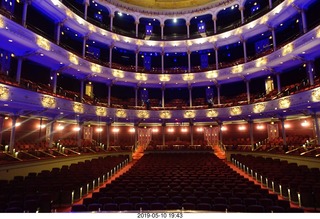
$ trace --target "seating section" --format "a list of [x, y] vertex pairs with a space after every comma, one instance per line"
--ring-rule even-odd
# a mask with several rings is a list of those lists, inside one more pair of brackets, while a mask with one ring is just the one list
[[[245, 178], [236, 172], [212, 153], [204, 152], [181, 152], [177, 153], [173, 152], [166, 152], [162, 153], [147, 153], [131, 167], [131, 169], [114, 180], [109, 184], [99, 189], [99, 192], [94, 192], [91, 198], [85, 198], [82, 204], [87, 206], [85, 211], [90, 211], [89, 206], [94, 203], [102, 206], [101, 211], [152, 210], [182, 210], [214, 211], [223, 212], [229, 211], [238, 212], [274, 212], [279, 211], [288, 212], [291, 208], [285, 205], [279, 200], [277, 195], [269, 194], [268, 190], [264, 189]], [[74, 211], [84, 208], [76, 206]]]
[[[231, 157], [233, 164], [249, 174], [262, 184], [267, 187], [272, 191], [282, 196], [286, 200], [290, 201], [297, 204], [302, 207], [309, 208], [320, 208], [320, 168], [309, 168], [304, 165], [298, 165], [295, 163], [288, 163], [288, 161], [278, 159], [266, 158], [259, 156], [248, 155], [232, 154]], [[288, 208], [288, 206], [279, 205], [284, 208]]]
[[[50, 212], [57, 207], [69, 206], [75, 201], [79, 200], [86, 194], [99, 186], [117, 171], [128, 163], [128, 156], [124, 155], [117, 156], [113, 156], [101, 157], [72, 164], [69, 166], [65, 165], [60, 168], [53, 168], [50, 170], [44, 170], [38, 173], [33, 172], [24, 177], [22, 176], [16, 176], [11, 180], [0, 180], [0, 213], [7, 212]], [[81, 206], [75, 206], [73, 211], [81, 211]], [[89, 207], [94, 210], [93, 206]]]

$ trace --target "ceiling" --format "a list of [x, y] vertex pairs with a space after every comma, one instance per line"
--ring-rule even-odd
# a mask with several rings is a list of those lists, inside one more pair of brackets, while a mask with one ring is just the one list
[[118, 1], [141, 7], [147, 8], [158, 9], [175, 9], [188, 8], [195, 7], [207, 4], [208, 3], [210, 3], [219, 2], [223, 0], [142, 0], [144, 1], [138, 0], [118, 0]]

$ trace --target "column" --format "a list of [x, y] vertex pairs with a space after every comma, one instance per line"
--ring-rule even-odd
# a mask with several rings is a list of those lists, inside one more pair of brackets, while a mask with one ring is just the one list
[[247, 101], [249, 105], [250, 103], [250, 91], [249, 80], [245, 80], [246, 85], [247, 97]]
[[272, 0], [269, 0], [269, 9], [272, 9], [273, 7]]
[[269, 29], [271, 29], [273, 44], [273, 50], [276, 51], [277, 50], [276, 37], [275, 31], [273, 27]]
[[191, 70], [191, 51], [189, 50], [187, 51], [188, 59], [188, 71], [190, 74]]
[[106, 138], [107, 136], [106, 148], [105, 148], [108, 152], [108, 149], [110, 145], [110, 128], [111, 124], [109, 123], [107, 123], [106, 128], [106, 136], [107, 134]]
[[165, 52], [163, 51], [162, 50], [161, 57], [161, 73], [164, 73], [164, 56]]
[[22, 26], [25, 27], [26, 27], [27, 14], [29, 1], [27, 0], [25, 0], [23, 5], [22, 20]]
[[160, 24], [161, 30], [161, 39], [164, 39], [164, 23], [162, 23]]
[[190, 145], [194, 145], [194, 141], [193, 136], [194, 138], [193, 133], [193, 124], [194, 123], [190, 122]]
[[108, 107], [112, 106], [111, 105], [111, 85], [112, 87], [111, 83], [108, 87]]
[[80, 85], [80, 101], [82, 102], [84, 95], [84, 80], [81, 80]]
[[220, 86], [222, 85], [216, 84], [217, 92], [217, 98], [218, 100], [217, 101], [219, 106], [221, 104], [220, 99]]
[[87, 20], [87, 15], [88, 7], [90, 3], [89, 1], [85, 1], [84, 4], [85, 5], [84, 8], [84, 19]]
[[86, 50], [86, 42], [89, 37], [88, 36], [88, 35], [84, 36], [83, 38], [82, 53], [82, 57], [85, 58]]
[[190, 38], [190, 24], [189, 20], [186, 24], [187, 28], [187, 38]]
[[165, 107], [165, 101], [164, 103], [165, 99], [164, 96], [165, 88], [163, 85], [161, 89], [162, 93], [162, 99], [161, 103], [162, 107]]
[[47, 130], [46, 133], [46, 142], [48, 143], [48, 147], [51, 148], [53, 147], [53, 137], [54, 131], [53, 133], [54, 122], [56, 121], [52, 120], [50, 121], [49, 121], [47, 125], [49, 127], [45, 130]]
[[110, 30], [112, 33], [113, 29], [113, 22], [114, 14], [113, 13], [109, 15], [110, 19]]
[[216, 46], [214, 47], [215, 53], [216, 66], [216, 70], [220, 69], [219, 68], [219, 64], [218, 51], [218, 47]]
[[16, 122], [18, 118], [18, 117], [19, 116], [15, 115], [11, 117], [12, 121], [11, 132], [10, 137], [9, 148], [9, 152], [12, 153], [13, 153], [13, 151], [15, 143], [15, 134]]
[[[4, 116], [2, 115], [0, 115], [0, 145], [2, 145], [2, 134], [4, 130], [3, 130]], [[3, 147], [5, 146], [4, 144]]]
[[138, 106], [138, 91], [139, 87], [137, 87], [139, 86], [135, 87], [135, 106]]
[[162, 126], [162, 145], [166, 145], [165, 138], [165, 127], [166, 125], [163, 121]]
[[52, 71], [51, 74], [51, 79], [50, 77], [51, 81], [51, 84], [53, 93], [56, 94], [57, 92], [57, 75], [58, 73], [54, 71]]
[[315, 69], [314, 60], [311, 60], [307, 61], [307, 72], [309, 80], [309, 83], [312, 87], [314, 84], [314, 71]]
[[62, 24], [61, 22], [57, 22], [56, 24], [55, 22], [55, 40], [57, 45], [61, 44], [60, 43], [60, 39], [61, 29]]
[[80, 147], [82, 146], [82, 138], [83, 126], [84, 122], [82, 121], [78, 121], [79, 130], [77, 134], [77, 146]]
[[135, 71], [138, 72], [138, 60], [139, 50], [138, 48], [135, 52]]
[[319, 146], [320, 142], [320, 133], [319, 124], [318, 117], [316, 113], [314, 113], [313, 116], [314, 121], [315, 133], [316, 136], [315, 136], [317, 140], [317, 143]]
[[138, 33], [139, 28], [138, 24], [139, 26], [139, 21], [135, 21], [136, 31], [136, 38], [138, 38], [138, 34], [139, 32]]
[[280, 73], [278, 73], [276, 74], [277, 84], [277, 90], [279, 94], [281, 91], [281, 84], [280, 77]]
[[241, 41], [243, 44], [244, 59], [245, 64], [247, 61], [247, 53], [246, 44], [246, 40], [242, 38]]
[[18, 57], [17, 67], [16, 76], [16, 80], [18, 84], [20, 84], [21, 76], [21, 72], [23, 59], [22, 57]]
[[250, 143], [252, 147], [252, 150], [256, 149], [254, 147], [254, 142], [253, 127], [253, 121], [251, 120], [248, 121], [249, 125], [250, 139]]
[[134, 147], [133, 151], [135, 151], [139, 145], [138, 144], [138, 125], [136, 124], [134, 124], [134, 131], [135, 129], [134, 134]]
[[218, 123], [219, 129], [219, 142], [220, 148], [223, 143], [223, 136], [222, 127], [223, 123], [221, 122]]
[[284, 125], [285, 119], [286, 118], [280, 118], [282, 131], [283, 145], [286, 145], [287, 144], [286, 141], [285, 124]]
[[109, 48], [109, 67], [112, 68], [112, 51], [114, 46], [112, 43]]
[[217, 17], [215, 17], [217, 16], [213, 17], [214, 29], [214, 34], [218, 33], [217, 32], [217, 22], [216, 24], [217, 20]]
[[192, 87], [189, 83], [188, 90], [189, 88], [189, 106], [192, 107]]
[[239, 8], [241, 15], [241, 24], [244, 24], [245, 23], [244, 16], [244, 6], [240, 6]]
[[301, 9], [300, 13], [301, 11], [302, 21], [303, 33], [306, 33], [308, 30], [307, 22], [307, 18], [306, 15], [305, 10]]

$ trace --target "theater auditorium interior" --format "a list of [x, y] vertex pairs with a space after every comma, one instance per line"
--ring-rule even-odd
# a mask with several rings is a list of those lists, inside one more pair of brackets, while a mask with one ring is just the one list
[[159, 218], [180, 218], [189, 213], [320, 213], [320, 29], [320, 0], [76, 0], [1, 0], [0, 11], [0, 213], [152, 213]]

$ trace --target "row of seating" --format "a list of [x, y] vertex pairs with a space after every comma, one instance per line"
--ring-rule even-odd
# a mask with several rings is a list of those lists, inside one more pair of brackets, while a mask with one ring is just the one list
[[309, 168], [305, 165], [298, 165], [295, 163], [289, 163], [285, 160], [266, 158], [260, 156], [233, 154], [231, 156], [232, 161], [236, 166], [245, 171], [253, 177], [263, 185], [284, 198], [297, 204], [300, 206], [310, 208], [320, 208], [320, 168]]
[[[24, 177], [25, 176], [16, 176], [11, 180], [0, 180], [0, 212], [12, 211], [14, 210], [19, 212], [23, 211], [28, 212], [33, 212], [37, 211], [42, 212], [49, 212], [53, 209], [61, 206], [70, 205], [75, 201], [81, 199], [83, 195], [87, 194], [91, 191], [99, 186], [117, 171], [128, 163], [129, 159], [128, 155], [121, 155], [117, 156], [106, 156], [71, 164], [70, 166], [64, 165], [60, 168], [57, 167], [50, 170], [43, 170], [38, 173], [33, 172]], [[32, 208], [27, 204], [31, 205], [32, 202]]]
[[[159, 153], [154, 152], [146, 154], [131, 167], [131, 169], [114, 180], [109, 184], [99, 189], [99, 192], [94, 192], [90, 198], [85, 198], [79, 207], [79, 205], [72, 207], [72, 211], [96, 211], [151, 210], [174, 210], [183, 209], [213, 211], [260, 212], [282, 211], [287, 212], [291, 211], [289, 202], [281, 202], [276, 195], [268, 193], [268, 190], [263, 189], [239, 174], [212, 153], [206, 152], [199, 152], [197, 153], [187, 152], [171, 153], [173, 152]], [[237, 209], [235, 205], [241, 205]]]

